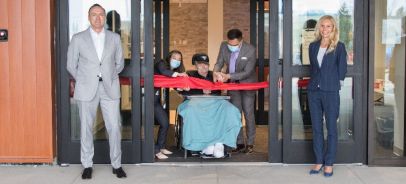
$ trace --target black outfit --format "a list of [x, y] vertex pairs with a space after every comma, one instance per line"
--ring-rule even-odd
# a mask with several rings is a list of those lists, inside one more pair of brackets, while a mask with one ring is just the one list
[[[159, 122], [160, 128], [159, 126], [157, 141], [155, 145], [155, 154], [160, 152], [160, 149], [164, 149], [165, 147], [167, 134], [169, 126], [169, 121], [167, 112], [164, 110], [160, 102], [161, 96], [160, 92], [161, 92], [160, 88], [155, 88], [154, 93], [155, 94], [154, 99], [154, 115], [155, 121]], [[170, 70], [170, 66], [163, 61], [160, 61], [155, 64], [154, 70], [154, 74], [159, 75], [163, 75], [171, 78], [174, 73], [174, 71]]]
[[[187, 71], [186, 73], [187, 73], [189, 77], [193, 77], [210, 81], [213, 81], [213, 72], [211, 71], [209, 71], [206, 77], [202, 76], [195, 70], [191, 71]], [[177, 91], [184, 96], [197, 95], [202, 95], [204, 94], [202, 89], [191, 89], [188, 91]], [[221, 90], [214, 90], [209, 94], [214, 95], [221, 95]]]

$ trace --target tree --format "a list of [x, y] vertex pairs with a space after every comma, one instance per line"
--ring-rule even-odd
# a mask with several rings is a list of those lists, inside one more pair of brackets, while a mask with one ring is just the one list
[[353, 25], [351, 17], [350, 12], [346, 4], [347, 3], [343, 3], [339, 10], [339, 35], [340, 41], [342, 41], [346, 46], [348, 51], [353, 49], [353, 36], [352, 38], [353, 32]]

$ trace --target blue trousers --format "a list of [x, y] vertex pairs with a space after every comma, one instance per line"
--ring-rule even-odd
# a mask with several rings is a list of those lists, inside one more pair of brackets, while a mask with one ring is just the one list
[[[323, 164], [327, 166], [332, 166], [335, 161], [337, 146], [338, 139], [337, 134], [337, 122], [339, 115], [339, 110], [340, 102], [339, 91], [328, 92], [317, 89], [318, 90], [308, 90], [308, 101], [310, 110], [312, 126], [313, 134], [313, 148], [316, 160], [316, 164]], [[327, 146], [325, 147], [323, 127], [323, 119], [325, 119], [327, 131]]]

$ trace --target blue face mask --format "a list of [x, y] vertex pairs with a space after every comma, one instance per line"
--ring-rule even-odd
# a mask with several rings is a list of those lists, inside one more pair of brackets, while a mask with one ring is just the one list
[[237, 52], [239, 49], [239, 45], [234, 46], [227, 44], [228, 48], [231, 52]]
[[181, 62], [181, 61], [173, 59], [171, 59], [170, 64], [171, 68], [174, 69], [178, 68], [180, 66]]

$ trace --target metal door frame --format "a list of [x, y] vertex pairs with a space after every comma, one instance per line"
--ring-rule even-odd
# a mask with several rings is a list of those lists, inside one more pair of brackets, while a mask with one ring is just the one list
[[[145, 58], [141, 61], [140, 54], [131, 54], [131, 61], [120, 75], [131, 79], [132, 95], [132, 140], [122, 140], [122, 163], [128, 163], [153, 162], [153, 131], [151, 123], [153, 120], [153, 113], [146, 114], [142, 117], [142, 109], [148, 109], [153, 108], [153, 75], [149, 72], [141, 73], [142, 66], [140, 62], [144, 61], [147, 63], [144, 71], [151, 71], [152, 55], [152, 39], [151, 34], [145, 34], [144, 41]], [[55, 4], [56, 14], [56, 76], [57, 114], [57, 148], [58, 156], [57, 160], [58, 164], [80, 163], [80, 141], [71, 141], [69, 87], [69, 75], [66, 69], [67, 52], [69, 43], [69, 24], [65, 23], [69, 21], [69, 4], [68, 0], [57, 0]], [[131, 39], [132, 46], [131, 53], [140, 53], [140, 38], [141, 18], [140, 14], [141, 6], [141, 1], [131, 1], [131, 30], [132, 34]], [[107, 139], [102, 141], [95, 141], [94, 145], [95, 147], [94, 163], [110, 163], [109, 154], [109, 147]], [[146, 0], [144, 4], [144, 31], [148, 32], [152, 31], [152, 17], [153, 13], [152, 8], [153, 0]], [[145, 78], [145, 97], [142, 98], [141, 76]], [[144, 98], [145, 103], [141, 103]], [[145, 137], [140, 136], [145, 135]]]
[[[339, 141], [338, 145], [337, 160], [338, 163], [366, 163], [366, 145], [367, 109], [367, 96], [362, 94], [367, 94], [367, 84], [362, 81], [367, 81], [367, 71], [365, 66], [367, 66], [368, 32], [368, 1], [364, 0], [360, 1], [354, 0], [354, 10], [362, 10], [354, 12], [354, 61], [354, 65], [348, 66], [347, 77], [352, 77], [354, 82], [353, 88], [354, 92], [353, 112], [354, 138], [348, 141]], [[294, 141], [291, 139], [292, 135], [292, 81], [292, 77], [302, 77], [309, 76], [309, 66], [294, 66], [291, 64], [292, 56], [292, 0], [284, 0], [282, 5], [283, 19], [283, 54], [282, 73], [278, 73], [278, 67], [275, 66], [277, 53], [274, 52], [271, 56], [274, 68], [270, 68], [270, 73], [277, 73], [272, 75], [271, 83], [277, 83], [278, 77], [283, 77], [282, 101], [283, 103], [283, 114], [282, 112], [283, 121], [282, 130], [283, 144], [278, 147], [281, 152], [282, 157], [275, 153], [278, 157], [274, 158], [276, 162], [280, 161], [284, 163], [313, 163], [314, 159], [312, 145], [312, 141]], [[270, 38], [270, 45], [278, 45], [278, 31], [274, 29], [274, 38]], [[270, 6], [274, 11], [279, 5], [279, 0], [270, 0], [274, 6]], [[271, 145], [277, 146], [279, 142], [275, 134], [271, 140]], [[274, 19], [278, 17], [278, 11], [270, 13]], [[270, 114], [271, 118], [277, 114], [277, 108], [272, 110], [273, 115]], [[277, 101], [277, 97], [274, 96], [269, 102]], [[270, 21], [270, 25], [276, 25], [271, 23], [275, 23], [275, 19]], [[277, 133], [277, 128], [272, 132]], [[299, 149], [301, 154], [297, 154]], [[273, 53], [271, 48], [270, 53]]]

